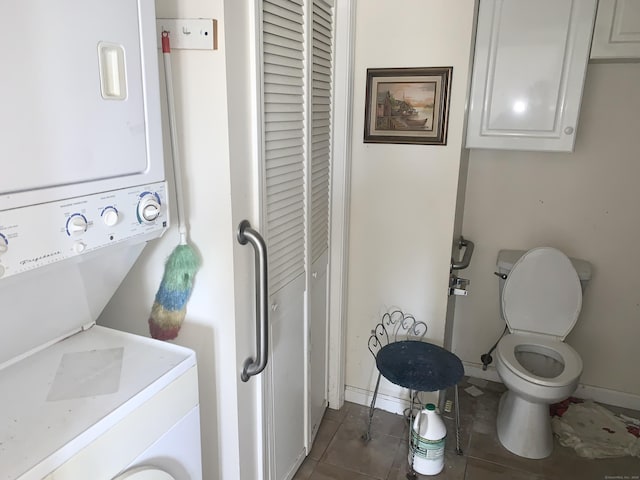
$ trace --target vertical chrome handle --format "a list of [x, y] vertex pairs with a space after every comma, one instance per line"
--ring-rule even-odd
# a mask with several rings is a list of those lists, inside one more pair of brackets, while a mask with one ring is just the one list
[[458, 249], [466, 248], [462, 260], [459, 262], [455, 262], [451, 258], [450, 270], [458, 270], [465, 269], [469, 266], [474, 249], [474, 243], [471, 241], [461, 236], [458, 243]]
[[266, 366], [268, 355], [268, 295], [267, 272], [267, 254], [266, 243], [260, 234], [252, 228], [248, 220], [244, 220], [239, 224], [237, 238], [240, 244], [245, 245], [250, 242], [253, 247], [255, 252], [255, 296], [256, 318], [256, 359], [250, 357], [245, 360], [241, 376], [242, 382], [247, 382], [251, 376], [260, 374]]

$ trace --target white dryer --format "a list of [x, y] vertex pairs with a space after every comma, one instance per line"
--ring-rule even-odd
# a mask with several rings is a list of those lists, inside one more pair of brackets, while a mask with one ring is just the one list
[[[0, 0], [0, 44], [10, 47], [0, 49], [0, 99], [3, 113], [0, 118], [0, 307], [0, 480], [64, 479], [119, 480], [202, 480], [201, 466], [197, 367], [193, 350], [94, 325], [95, 321], [147, 243], [163, 234], [170, 224], [161, 132], [158, 57], [154, 0], [59, 0]], [[153, 299], [140, 298], [151, 306]]]

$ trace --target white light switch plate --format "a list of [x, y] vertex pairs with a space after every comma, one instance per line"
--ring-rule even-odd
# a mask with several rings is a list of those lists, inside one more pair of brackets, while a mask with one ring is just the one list
[[157, 18], [156, 20], [158, 37], [158, 44], [161, 49], [161, 35], [164, 30], [169, 32], [170, 45], [171, 49], [217, 50], [217, 22], [213, 19], [175, 19]]

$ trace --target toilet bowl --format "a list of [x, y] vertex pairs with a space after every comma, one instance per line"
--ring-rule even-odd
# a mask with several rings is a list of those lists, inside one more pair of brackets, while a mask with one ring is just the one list
[[498, 437], [505, 448], [520, 456], [537, 459], [549, 456], [553, 449], [553, 440], [549, 415], [549, 405], [565, 399], [575, 391], [582, 369], [582, 361], [578, 353], [568, 345], [557, 340], [518, 334], [509, 334], [503, 338], [496, 349], [496, 363], [498, 373], [508, 390], [501, 399], [497, 420]]
[[[506, 279], [500, 282], [501, 310], [510, 332], [500, 340], [496, 348], [496, 367], [499, 375], [507, 388], [500, 401], [497, 419], [498, 437], [503, 446], [513, 453], [526, 458], [538, 459], [548, 457], [554, 448], [549, 413], [549, 405], [567, 398], [575, 391], [582, 371], [582, 361], [579, 354], [570, 346], [562, 341], [575, 325], [581, 309], [582, 299], [581, 281], [570, 259], [560, 251], [549, 247], [542, 247], [525, 252], [512, 266], [508, 265]], [[581, 261], [583, 281], [590, 277], [590, 268], [584, 269], [585, 262]], [[505, 270], [505, 256], [501, 253], [498, 264]]]

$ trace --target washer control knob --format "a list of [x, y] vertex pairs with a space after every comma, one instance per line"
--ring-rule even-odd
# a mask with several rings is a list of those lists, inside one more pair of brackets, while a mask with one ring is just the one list
[[119, 219], [119, 215], [117, 210], [115, 207], [109, 206], [104, 209], [101, 214], [103, 221], [105, 225], [110, 227], [114, 226], [118, 223]]
[[76, 213], [70, 216], [67, 221], [66, 229], [69, 236], [78, 236], [85, 232], [86, 232], [88, 223], [84, 215]]
[[8, 241], [6, 237], [2, 234], [0, 234], [0, 255], [1, 255], [7, 252], [8, 248]]
[[161, 208], [160, 200], [157, 194], [146, 192], [140, 196], [140, 198], [137, 209], [138, 218], [141, 223], [151, 224], [160, 216]]
[[85, 251], [87, 245], [82, 242], [76, 242], [73, 247], [74, 252], [78, 254], [79, 254]]

